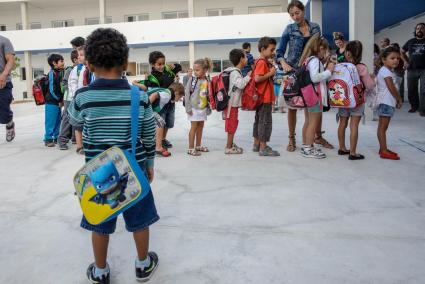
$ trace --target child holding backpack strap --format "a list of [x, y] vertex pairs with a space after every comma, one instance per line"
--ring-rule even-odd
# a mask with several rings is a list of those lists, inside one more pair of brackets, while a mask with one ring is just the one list
[[[131, 116], [131, 90], [127, 80], [120, 77], [127, 67], [129, 50], [126, 39], [122, 34], [113, 29], [105, 29], [99, 28], [88, 36], [85, 49], [89, 69], [95, 73], [97, 79], [87, 87], [80, 89], [69, 108], [70, 121], [72, 125], [84, 125], [83, 132], [85, 158], [87, 162], [111, 147], [116, 146], [124, 150], [132, 149]], [[135, 274], [136, 280], [144, 282], [150, 279], [158, 266], [158, 255], [154, 252], [148, 252], [149, 246], [149, 227], [159, 219], [151, 190], [147, 195], [123, 213], [127, 231], [132, 233], [136, 245], [137, 255], [135, 262]], [[107, 259], [109, 235], [115, 232], [117, 217], [97, 225], [90, 224], [83, 215], [81, 227], [92, 232], [92, 243], [95, 262], [89, 265], [86, 273], [89, 283], [110, 284], [110, 271]], [[139, 118], [137, 138], [134, 155], [140, 168], [145, 172], [148, 179], [152, 182], [154, 175], [155, 141], [155, 125], [152, 108], [148, 100], [147, 94], [143, 93], [140, 97]]]
[[[204, 123], [207, 119], [207, 115], [211, 113], [208, 102], [209, 82], [207, 76], [207, 72], [211, 69], [212, 65], [211, 59], [207, 58], [203, 59], [199, 59], [195, 61], [193, 71], [194, 75], [188, 81], [185, 90], [185, 107], [188, 119], [191, 123], [191, 128], [189, 134], [189, 147], [187, 153], [192, 156], [200, 156], [202, 152], [209, 152], [209, 149], [201, 144], [203, 132]], [[195, 138], [196, 140], [196, 148], [195, 145]]]
[[255, 82], [255, 86], [261, 99], [260, 98], [261, 104], [256, 108], [255, 119], [253, 126], [253, 134], [254, 140], [253, 151], [259, 153], [259, 156], [266, 156], [273, 157], [280, 156], [279, 152], [274, 150], [266, 144], [270, 141], [272, 130], [272, 111], [275, 99], [273, 82], [272, 78], [276, 73], [276, 69], [274, 66], [270, 66], [268, 60], [273, 57], [276, 46], [276, 40], [269, 37], [261, 37], [258, 43], [258, 50], [260, 54], [260, 58], [255, 63], [253, 73], [253, 79]]
[[225, 154], [243, 154], [243, 149], [237, 146], [234, 142], [234, 138], [238, 125], [238, 108], [242, 106], [242, 102], [241, 102], [243, 90], [248, 83], [251, 78], [250, 76], [251, 72], [250, 70], [245, 77], [243, 77], [241, 71], [248, 63], [248, 59], [244, 50], [240, 49], [232, 49], [229, 54], [229, 59], [234, 66], [226, 69], [225, 72], [229, 72], [229, 90], [228, 90], [230, 97], [228, 104], [228, 108], [224, 110], [223, 115], [225, 119], [225, 131], [228, 133], [227, 138], [227, 142], [225, 150]]
[[314, 158], [319, 159], [326, 158], [326, 156], [319, 147], [314, 146], [316, 130], [319, 129], [323, 110], [323, 106], [327, 106], [327, 90], [326, 81], [330, 78], [336, 63], [327, 59], [329, 61], [325, 71], [322, 61], [329, 52], [329, 45], [325, 38], [319, 36], [319, 34], [315, 34], [310, 38], [305, 47], [302, 55], [300, 61], [307, 65], [311, 80], [314, 84], [319, 97], [319, 102], [314, 106], [305, 109], [305, 120], [302, 132], [303, 136], [303, 145], [301, 149], [301, 155], [307, 158]]
[[392, 46], [389, 46], [382, 51], [380, 55], [383, 65], [380, 69], [377, 76], [377, 111], [379, 118], [379, 122], [377, 132], [377, 134], [380, 146], [379, 154], [382, 159], [399, 160], [400, 158], [398, 154], [388, 149], [386, 141], [386, 134], [391, 118], [394, 114], [396, 108], [401, 108], [402, 104], [402, 100], [395, 85], [395, 74], [391, 71], [399, 65], [400, 55], [398, 50]]
[[[360, 160], [366, 158], [362, 155], [356, 153], [356, 149], [358, 140], [358, 128], [365, 109], [365, 105], [364, 103], [354, 108], [340, 108], [338, 114], [340, 119], [339, 122], [338, 132], [339, 146], [338, 155], [348, 155], [349, 160]], [[366, 65], [360, 63], [362, 59], [362, 43], [358, 40], [347, 42], [345, 49], [345, 59], [356, 66], [361, 81], [364, 87], [364, 94], [371, 91], [375, 88], [375, 83], [370, 75]], [[345, 143], [345, 131], [350, 120], [350, 150], [347, 150]]]

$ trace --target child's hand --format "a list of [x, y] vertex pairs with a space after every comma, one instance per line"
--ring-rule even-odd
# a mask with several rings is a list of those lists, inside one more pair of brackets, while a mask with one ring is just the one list
[[152, 183], [154, 178], [154, 169], [152, 168], [148, 168], [147, 171], [147, 177], [149, 181], [149, 183]]
[[272, 66], [269, 72], [269, 76], [271, 77], [275, 75], [276, 73], [276, 69], [273, 65], [273, 68]]
[[286, 63], [283, 63], [281, 64], [284, 71], [289, 72], [293, 70], [293, 69], [290, 65]]
[[332, 72], [333, 72], [335, 67], [335, 63], [331, 62], [329, 62], [326, 69]]
[[400, 97], [396, 99], [398, 100], [397, 101], [396, 108], [399, 109], [402, 107], [402, 101]]

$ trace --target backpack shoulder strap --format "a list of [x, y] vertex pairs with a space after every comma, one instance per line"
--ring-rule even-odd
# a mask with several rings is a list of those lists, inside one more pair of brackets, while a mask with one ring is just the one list
[[132, 153], [135, 157], [136, 155], [136, 149], [138, 134], [139, 113], [140, 105], [140, 92], [138, 87], [134, 86], [130, 86], [131, 88], [131, 139]]
[[191, 96], [195, 90], [196, 86], [198, 82], [198, 78], [196, 77], [192, 77], [191, 79], [191, 83], [190, 94]]

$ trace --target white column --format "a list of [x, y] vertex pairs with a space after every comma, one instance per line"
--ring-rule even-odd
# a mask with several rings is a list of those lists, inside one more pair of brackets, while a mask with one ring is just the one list
[[[374, 39], [374, 12], [375, 0], [349, 0], [349, 36], [350, 40], [358, 40], [362, 42], [363, 47], [362, 62], [367, 65], [369, 72], [373, 72], [373, 61], [374, 53], [373, 55]], [[368, 119], [372, 119], [372, 113], [370, 109], [366, 107], [366, 116]]]
[[99, 23], [101, 24], [105, 24], [106, 22], [106, 0], [99, 0]]
[[310, 3], [310, 21], [318, 24], [322, 29], [322, 0], [311, 0]]
[[[195, 60], [195, 43], [192, 41], [190, 41], [188, 50], [189, 52], [189, 60], [190, 68], [194, 68], [193, 67]], [[194, 0], [188, 0], [188, 13], [190, 18], [193, 18], [194, 16]]]
[[[25, 67], [26, 81], [26, 86], [27, 96], [28, 98], [32, 97], [32, 85], [33, 81], [32, 68], [31, 51], [25, 51], [24, 54]], [[20, 3], [21, 13], [22, 30], [26, 30], [29, 28], [28, 13], [28, 6], [27, 2], [22, 2]]]

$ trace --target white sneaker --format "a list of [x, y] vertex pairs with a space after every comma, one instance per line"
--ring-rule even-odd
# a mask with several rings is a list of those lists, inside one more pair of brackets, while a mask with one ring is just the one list
[[326, 158], [326, 155], [320, 149], [313, 147], [308, 147], [310, 146], [305, 147], [305, 146], [301, 148], [301, 150], [300, 154], [304, 157], [308, 158], [312, 158], [321, 159]]

